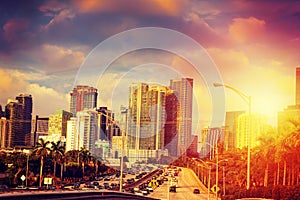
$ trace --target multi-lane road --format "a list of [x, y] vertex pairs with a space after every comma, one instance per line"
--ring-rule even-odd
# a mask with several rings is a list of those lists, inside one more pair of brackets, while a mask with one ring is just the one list
[[[168, 176], [169, 181], [166, 181], [147, 196], [152, 198], [164, 200], [174, 200], [172, 199], [181, 200], [191, 200], [196, 199], [194, 200], [208, 199], [208, 195], [207, 190], [204, 186], [199, 180], [198, 178], [191, 169], [183, 168], [182, 167], [180, 173], [176, 177], [178, 181], [178, 187], [176, 188], [176, 192], [171, 192], [170, 193], [169, 188], [171, 184], [171, 180], [172, 178]], [[31, 192], [31, 194], [35, 194], [34, 193], [46, 195], [48, 193], [46, 192], [41, 191], [37, 191], [35, 192]], [[194, 189], [198, 189], [200, 190], [200, 194], [194, 194]], [[119, 181], [110, 180], [112, 181], [107, 181], [111, 184], [112, 183], [116, 183]], [[215, 199], [213, 194], [211, 194], [210, 197], [211, 200]], [[81, 190], [80, 192], [78, 191], [77, 195], [80, 196], [83, 191]], [[97, 181], [102, 185], [105, 181], [101, 180], [103, 181]], [[130, 175], [129, 175], [125, 178], [130, 178], [134, 176]], [[68, 191], [64, 191], [60, 190], [61, 191], [56, 191], [57, 193], [62, 192], [66, 192]], [[24, 195], [29, 192], [27, 190], [23, 195]], [[14, 195], [9, 193], [5, 195]], [[82, 184], [81, 187], [84, 187], [84, 184]]]
[[[207, 190], [199, 180], [193, 172], [192, 170], [185, 168], [180, 168], [183, 170], [179, 173], [178, 178], [178, 186], [176, 190], [176, 192], [169, 192], [169, 188], [170, 182], [166, 182], [158, 188], [152, 193], [148, 196], [151, 197], [156, 198], [164, 200], [174, 200], [172, 199], [181, 200], [194, 200], [208, 199], [208, 195]], [[200, 194], [194, 194], [193, 192], [196, 188], [200, 189]], [[211, 193], [210, 198], [210, 199], [214, 199], [212, 194]]]

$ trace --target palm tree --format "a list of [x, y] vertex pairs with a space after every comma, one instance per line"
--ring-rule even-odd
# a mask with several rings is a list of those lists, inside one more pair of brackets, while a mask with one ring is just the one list
[[60, 171], [61, 169], [60, 173], [61, 185], [62, 187], [63, 177], [63, 172], [64, 166], [66, 159], [66, 155], [65, 157], [64, 151], [60, 158], [58, 162], [59, 162], [60, 166]]
[[95, 176], [97, 176], [99, 167], [99, 162], [101, 165], [101, 158], [98, 159], [97, 157], [92, 157], [92, 159], [95, 169]]
[[82, 174], [84, 178], [84, 172], [85, 164], [86, 164], [90, 161], [91, 155], [91, 154], [85, 147], [81, 147], [81, 150], [79, 152], [79, 159], [82, 165]]
[[53, 157], [54, 167], [54, 180], [56, 177], [56, 166], [58, 161], [60, 161], [65, 151], [65, 146], [62, 146], [62, 145], [61, 141], [57, 141], [55, 144], [55, 142], [51, 142], [51, 153]]
[[275, 131], [271, 128], [265, 134], [258, 138], [258, 139], [260, 142], [260, 148], [259, 148], [262, 155], [262, 158], [265, 164], [266, 164], [264, 172], [264, 187], [267, 187], [268, 183], [268, 178], [270, 161], [274, 160], [276, 158], [272, 158], [274, 157], [274, 153], [276, 149], [275, 145], [274, 144], [275, 139], [274, 138]]
[[51, 150], [48, 146], [50, 143], [51, 142], [47, 141], [46, 142], [41, 138], [36, 144], [36, 145], [33, 149], [33, 153], [34, 153], [38, 156], [40, 157], [40, 178], [39, 185], [41, 188], [43, 178], [42, 177], [43, 172], [44, 158]]

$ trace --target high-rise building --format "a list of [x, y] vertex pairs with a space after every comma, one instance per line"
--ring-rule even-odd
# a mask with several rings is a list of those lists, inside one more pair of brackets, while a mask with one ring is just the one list
[[169, 89], [168, 91], [167, 89], [166, 102], [166, 121], [165, 126], [164, 145], [167, 150], [168, 148], [169, 155], [173, 156], [177, 156], [178, 138], [178, 121], [177, 116], [178, 118], [179, 105], [177, 97], [174, 92], [174, 91]]
[[79, 145], [79, 132], [77, 130], [77, 118], [75, 117], [71, 117], [70, 120], [67, 121], [67, 126], [66, 143], [66, 151], [75, 150], [80, 150]]
[[200, 144], [200, 157], [203, 158], [209, 157], [211, 159], [216, 156], [215, 155], [216, 151], [216, 147], [220, 141], [222, 141], [224, 133], [223, 134], [223, 129], [220, 127], [204, 127], [201, 132], [201, 137], [202, 141], [198, 144]]
[[249, 130], [251, 131], [250, 135], [251, 140], [250, 141], [250, 147], [252, 148], [258, 145], [259, 143], [258, 139], [261, 136], [267, 131], [270, 125], [267, 124], [267, 118], [265, 115], [259, 114], [251, 114], [251, 129], [249, 129], [249, 118], [249, 114], [241, 114], [238, 118], [237, 124], [236, 137], [236, 148], [240, 148], [247, 147], [249, 143], [248, 138]]
[[224, 141], [224, 146], [226, 150], [232, 148], [236, 148], [236, 140], [237, 122], [238, 118], [240, 115], [245, 113], [245, 111], [229, 111], [231, 112], [226, 112], [225, 126]]
[[198, 158], [199, 157], [198, 150], [198, 146], [199, 140], [198, 142], [198, 137], [197, 135], [193, 135], [192, 138], [192, 142], [187, 151], [187, 155], [190, 157], [194, 157]]
[[76, 121], [77, 123], [76, 117], [71, 117], [70, 120], [67, 121], [67, 125], [66, 142], [66, 151], [74, 150], [78, 150], [80, 148], [76, 145], [78, 145], [78, 133], [76, 127]]
[[190, 145], [191, 141], [192, 125], [192, 119], [193, 87], [193, 79], [189, 78], [177, 78], [179, 79], [174, 79], [170, 80], [170, 89], [174, 91], [179, 103], [178, 116], [178, 142], [177, 155], [182, 155]]
[[95, 144], [98, 139], [99, 139], [97, 135], [99, 127], [98, 124], [98, 112], [93, 110], [85, 110], [77, 112], [77, 113], [76, 117], [72, 117], [68, 120], [67, 125], [66, 147], [66, 151], [73, 150], [79, 150], [84, 147], [88, 150], [93, 154], [95, 154]]
[[57, 110], [55, 113], [55, 114], [49, 116], [49, 123], [48, 130], [49, 136], [53, 135], [66, 136], [67, 128], [67, 121], [72, 117], [72, 113], [68, 112], [64, 110]]
[[0, 120], [0, 149], [5, 149], [7, 145], [6, 142], [7, 144], [7, 124], [8, 122], [5, 117], [1, 117]]
[[20, 116], [22, 121], [21, 123], [21, 127], [20, 127], [23, 133], [24, 135], [25, 133], [25, 146], [32, 146], [30, 145], [31, 141], [31, 129], [32, 111], [33, 104], [32, 101], [32, 97], [31, 95], [23, 94], [18, 95], [16, 98], [21, 105], [21, 111]]
[[144, 83], [133, 83], [130, 87], [129, 112], [128, 137], [128, 147], [131, 149], [141, 150], [139, 149], [148, 150], [156, 150], [164, 148], [164, 126], [166, 119], [166, 114], [165, 110], [166, 102], [166, 94], [167, 88], [162, 86], [154, 86], [150, 87]]
[[70, 112], [74, 115], [72, 116], [76, 116], [76, 113], [85, 109], [92, 109], [97, 107], [97, 98], [98, 92], [97, 94], [97, 89], [92, 87], [80, 85], [77, 85], [70, 93], [71, 98], [70, 105]]
[[20, 103], [16, 100], [13, 100], [9, 99], [7, 104], [5, 108], [5, 114], [7, 118], [8, 123], [7, 130], [7, 135], [5, 143], [5, 148], [13, 148], [16, 146], [24, 146], [25, 136], [24, 134], [20, 134], [21, 132], [21, 119], [20, 117], [21, 107]]
[[296, 128], [295, 125], [291, 123], [292, 121], [299, 122], [300, 120], [300, 67], [296, 67], [296, 89], [295, 93], [296, 98], [295, 101], [295, 105], [289, 105], [284, 111], [278, 112], [278, 132], [279, 134], [283, 134], [291, 132], [296, 130], [297, 126]]
[[6, 117], [8, 121], [7, 134], [7, 140], [6, 144], [7, 144], [6, 148], [22, 147], [29, 146], [30, 146], [31, 130], [32, 108], [32, 95], [21, 94], [15, 98], [17, 99], [15, 100], [8, 100], [8, 104], [6, 105], [5, 112]]
[[31, 146], [35, 146], [40, 136], [46, 136], [48, 135], [49, 117], [40, 117], [37, 115], [32, 117], [32, 121], [31, 136]]
[[112, 137], [114, 134], [114, 128], [116, 125], [114, 121], [114, 116], [113, 112], [106, 107], [99, 107], [97, 110], [99, 117], [100, 131], [100, 135], [98, 136], [100, 140], [106, 140], [111, 142], [112, 141]]
[[85, 110], [83, 111], [77, 112], [77, 123], [76, 128], [78, 133], [78, 137], [77, 140], [79, 149], [79, 151], [81, 147], [85, 147], [88, 150], [93, 154], [95, 154], [95, 145], [96, 141], [100, 138], [97, 138], [98, 128], [98, 112], [96, 111], [89, 110]]

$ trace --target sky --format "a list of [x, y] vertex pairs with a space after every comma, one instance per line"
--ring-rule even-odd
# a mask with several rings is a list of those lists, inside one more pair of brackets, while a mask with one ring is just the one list
[[[290, 0], [258, 1], [253, 0], [229, 1], [165, 0], [142, 1], [138, 0], [94, 0], [52, 1], [34, 0], [29, 2], [12, 0], [0, 2], [0, 104], [4, 107], [9, 99], [13, 99], [20, 93], [32, 94], [34, 105], [33, 113], [42, 116], [47, 116], [59, 109], [69, 110], [69, 93], [76, 83], [83, 68], [88, 64], [95, 67], [87, 77], [98, 76], [99, 97], [98, 106], [107, 105], [117, 112], [121, 104], [128, 105], [128, 89], [130, 83], [139, 81], [155, 84], [168, 85], [170, 79], [185, 76], [194, 78], [195, 101], [198, 108], [194, 110], [203, 125], [210, 125], [212, 105], [210, 90], [214, 90], [204, 81], [209, 77], [201, 76], [196, 77], [190, 62], [179, 55], [158, 49], [142, 49], [117, 55], [108, 66], [102, 66], [101, 61], [136, 42], [135, 37], [131, 37], [110, 49], [104, 49], [100, 55], [95, 53], [98, 47], [105, 41], [125, 31], [148, 27], [164, 28], [184, 35], [197, 42], [205, 53], [205, 57], [211, 60], [224, 83], [236, 88], [252, 98], [252, 112], [266, 114], [272, 123], [276, 124], [277, 112], [282, 110], [288, 105], [295, 104], [295, 68], [300, 65], [299, 49], [300, 45], [300, 2]], [[226, 111], [246, 110], [247, 104], [235, 93], [226, 89]], [[169, 48], [186, 49], [186, 55], [195, 58], [200, 56], [183, 40], [169, 42]], [[156, 34], [158, 44], [166, 42], [168, 37]]]

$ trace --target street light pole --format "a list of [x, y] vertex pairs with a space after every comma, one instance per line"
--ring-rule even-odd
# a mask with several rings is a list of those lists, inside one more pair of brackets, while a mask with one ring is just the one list
[[218, 168], [218, 162], [219, 164], [218, 156], [218, 148], [216, 144], [216, 192], [215, 195], [217, 200], [218, 196], [218, 170], [219, 172]]
[[237, 93], [248, 105], [248, 109], [249, 117], [248, 121], [249, 125], [248, 134], [247, 154], [247, 184], [246, 189], [249, 190], [250, 186], [250, 163], [251, 157], [250, 159], [251, 134], [251, 96], [246, 95], [238, 90], [228, 85], [219, 83], [214, 83], [213, 86], [216, 87], [224, 87], [229, 89]]
[[209, 171], [208, 184], [208, 200], [210, 200], [210, 186], [211, 172], [211, 166], [209, 166]]
[[27, 188], [28, 184], [28, 178], [29, 164], [29, 152], [27, 155], [26, 169], [26, 184], [25, 182]]
[[122, 192], [123, 182], [123, 172], [124, 156], [124, 134], [122, 130], [121, 131], [122, 146], [121, 149], [121, 156], [120, 165], [121, 163], [120, 170], [120, 184], [119, 191]]
[[[213, 147], [213, 149], [215, 149], [216, 162], [215, 166], [216, 164], [216, 191], [218, 188], [218, 164], [220, 161], [219, 162], [218, 147], [218, 137], [216, 141], [215, 147], [210, 144], [211, 143], [205, 143], [211, 146], [209, 147]], [[216, 197], [217, 199], [218, 192], [217, 190], [215, 195]], [[221, 161], [223, 161], [222, 159]], [[211, 163], [210, 161], [209, 163]], [[210, 159], [211, 161], [211, 158]]]
[[225, 196], [226, 189], [225, 186], [226, 182], [225, 181], [225, 168], [223, 165], [222, 169], [223, 173], [223, 195]]
[[[218, 160], [217, 158], [216, 163], [210, 162], [205, 162], [208, 164], [212, 164], [216, 166], [216, 192], [215, 195], [217, 199], [218, 197], [218, 177], [219, 179], [218, 173], [218, 169], [219, 163], [224, 161], [227, 162], [228, 160], [229, 159]], [[224, 167], [223, 169], [223, 177], [224, 175]]]

